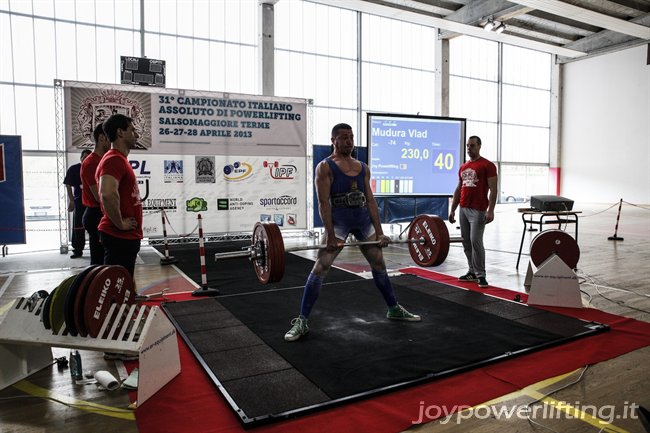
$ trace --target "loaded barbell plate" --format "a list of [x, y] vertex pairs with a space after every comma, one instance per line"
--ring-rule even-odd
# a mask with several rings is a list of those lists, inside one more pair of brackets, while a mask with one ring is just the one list
[[99, 270], [90, 283], [86, 291], [86, 298], [84, 304], [84, 324], [89, 336], [94, 338], [98, 336], [104, 321], [112, 304], [133, 304], [135, 301], [135, 288], [133, 279], [131, 275], [124, 267], [117, 265], [111, 265]]
[[442, 264], [445, 260], [448, 254], [450, 241], [449, 232], [443, 220], [439, 217], [435, 215], [429, 215], [423, 214], [415, 217], [411, 222], [408, 234], [408, 239], [415, 239], [424, 238], [424, 243], [409, 243], [408, 246], [410, 255], [414, 262], [420, 266], [427, 267], [436, 266]]
[[63, 280], [57, 288], [53, 295], [49, 310], [50, 324], [51, 328], [55, 334], [58, 334], [64, 323], [64, 308], [67, 295], [70, 287], [76, 276], [75, 274]]
[[99, 265], [91, 265], [83, 270], [76, 276], [69, 289], [65, 300], [64, 311], [64, 320], [69, 333], [74, 336], [78, 334], [76, 326], [74, 322], [75, 311], [74, 307], [77, 294], [86, 275]]
[[556, 254], [570, 268], [575, 270], [580, 256], [580, 250], [578, 244], [572, 236], [561, 230], [553, 229], [544, 231], [536, 235], [531, 242], [530, 251], [530, 258], [535, 265], [539, 266], [553, 254]]
[[43, 324], [46, 330], [47, 329], [51, 329], [50, 320], [50, 309], [52, 298], [58, 286], [55, 288], [50, 292], [45, 301], [42, 310], [41, 315]]
[[105, 265], [98, 265], [90, 270], [84, 277], [78, 290], [75, 297], [73, 309], [74, 310], [73, 319], [77, 331], [80, 336], [85, 337], [88, 335], [84, 320], [85, 302], [87, 291], [93, 279], [100, 270], [106, 267]]
[[258, 279], [262, 284], [273, 283], [281, 280], [283, 276], [285, 267], [285, 251], [284, 244], [281, 232], [276, 223], [266, 221], [255, 223], [252, 239], [252, 251], [259, 250], [260, 256], [252, 258], [252, 262]]

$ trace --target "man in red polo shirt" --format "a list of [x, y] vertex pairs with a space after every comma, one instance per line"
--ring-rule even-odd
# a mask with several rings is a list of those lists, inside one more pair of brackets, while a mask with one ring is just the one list
[[111, 149], [104, 155], [99, 164], [96, 173], [103, 216], [98, 227], [102, 244], [105, 250], [104, 265], [123, 265], [133, 277], [137, 254], [140, 249], [140, 242], [143, 237], [142, 226], [142, 205], [136, 177], [127, 158], [131, 149], [136, 148], [136, 142], [139, 136], [134, 127], [132, 119], [122, 114], [114, 114], [103, 123], [103, 129], [108, 139], [111, 143]]
[[83, 215], [83, 225], [89, 235], [90, 261], [90, 265], [100, 265], [104, 263], [104, 249], [100, 241], [98, 226], [103, 215], [101, 210], [99, 192], [96, 177], [96, 171], [100, 161], [105, 153], [110, 149], [110, 143], [104, 133], [102, 124], [98, 124], [93, 133], [95, 145], [93, 152], [88, 155], [83, 161], [81, 167], [82, 195], [82, 202], [86, 209]]

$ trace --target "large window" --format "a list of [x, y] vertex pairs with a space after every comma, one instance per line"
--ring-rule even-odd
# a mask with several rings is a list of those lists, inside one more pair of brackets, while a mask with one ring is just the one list
[[166, 61], [166, 86], [172, 88], [190, 89], [253, 94], [258, 93], [257, 40], [257, 24], [258, 0], [232, 0], [220, 1], [198, 0], [142, 0], [144, 4], [144, 36], [145, 56]]
[[52, 151], [56, 149], [56, 138], [54, 120], [54, 79], [117, 83], [120, 55], [141, 55], [139, 39], [140, 11], [139, 0], [103, 0], [99, 2], [62, 0], [25, 0], [0, 3], [0, 87], [1, 101], [0, 132], [4, 134], [18, 134], [22, 136], [23, 150]]
[[467, 136], [478, 135], [482, 140], [482, 155], [499, 165], [500, 202], [519, 202], [527, 200], [531, 195], [547, 193], [550, 140], [551, 58], [549, 54], [466, 36], [450, 40], [450, 116], [467, 117]]
[[[381, 112], [414, 115], [435, 115], [435, 44], [430, 41], [436, 41], [437, 31], [432, 28], [378, 16], [362, 14], [361, 27], [361, 99], [363, 123], [367, 112]], [[360, 142], [366, 144], [366, 138], [364, 133]]]
[[300, 97], [313, 100], [313, 144], [326, 145], [330, 144], [330, 130], [333, 125], [340, 122], [348, 123], [357, 131], [358, 96], [357, 49], [358, 33], [357, 12], [305, 2], [291, 1], [281, 1], [275, 5], [275, 93], [280, 96]]

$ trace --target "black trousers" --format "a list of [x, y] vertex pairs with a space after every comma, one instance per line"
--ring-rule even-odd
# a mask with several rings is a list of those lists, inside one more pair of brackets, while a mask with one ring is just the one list
[[72, 248], [74, 254], [80, 254], [83, 252], [85, 245], [85, 232], [83, 222], [83, 216], [85, 211], [85, 207], [82, 202], [82, 198], [74, 199], [73, 222], [71, 241]]
[[100, 265], [104, 264], [104, 259], [105, 251], [100, 239], [98, 228], [99, 223], [103, 215], [100, 207], [87, 207], [83, 216], [83, 226], [88, 233], [90, 254], [90, 265]]
[[120, 265], [126, 268], [133, 277], [134, 273], [135, 264], [140, 247], [140, 239], [123, 239], [112, 236], [104, 232], [100, 231], [100, 239], [105, 251], [104, 258], [104, 265]]

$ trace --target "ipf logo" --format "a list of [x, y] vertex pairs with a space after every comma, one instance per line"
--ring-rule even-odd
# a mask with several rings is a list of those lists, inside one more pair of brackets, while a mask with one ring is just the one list
[[246, 163], [241, 163], [237, 161], [232, 164], [224, 166], [223, 170], [224, 178], [228, 181], [239, 181], [244, 179], [252, 175], [253, 168], [250, 164]]
[[281, 166], [277, 160], [273, 162], [264, 161], [263, 166], [264, 168], [268, 168], [270, 176], [274, 179], [281, 180], [285, 180], [294, 179], [294, 176], [297, 171], [297, 167], [293, 165], [285, 164]]

